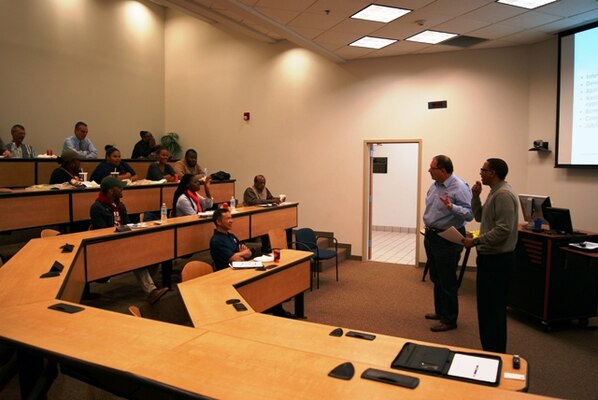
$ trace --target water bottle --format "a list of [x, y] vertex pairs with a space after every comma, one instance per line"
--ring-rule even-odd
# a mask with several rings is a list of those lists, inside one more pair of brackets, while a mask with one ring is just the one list
[[167, 207], [165, 203], [164, 204], [163, 202], [160, 210], [160, 214], [161, 218], [160, 219], [161, 223], [166, 223], [167, 221], [167, 211], [168, 213]]
[[236, 200], [233, 195], [229, 201], [229, 205], [230, 209], [234, 211], [236, 208]]

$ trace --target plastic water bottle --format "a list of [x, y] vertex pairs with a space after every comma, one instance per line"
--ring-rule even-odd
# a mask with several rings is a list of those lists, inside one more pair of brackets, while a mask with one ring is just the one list
[[234, 211], [236, 208], [236, 199], [232, 196], [229, 202], [230, 209]]
[[160, 210], [160, 214], [161, 218], [160, 219], [161, 223], [166, 223], [167, 221], [167, 207], [165, 203], [164, 204], [163, 202]]

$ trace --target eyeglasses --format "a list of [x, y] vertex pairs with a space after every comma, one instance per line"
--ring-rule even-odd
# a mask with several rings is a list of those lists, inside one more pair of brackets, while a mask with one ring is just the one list
[[480, 168], [480, 173], [482, 173], [491, 171], [493, 170], [482, 168]]

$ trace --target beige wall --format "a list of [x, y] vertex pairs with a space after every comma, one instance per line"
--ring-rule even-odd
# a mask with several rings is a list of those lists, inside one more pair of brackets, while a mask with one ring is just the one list
[[[130, 1], [90, 0], [31, 0], [0, 2], [0, 49], [6, 62], [1, 64], [2, 113], [0, 122], [6, 139], [11, 123], [18, 121], [28, 126], [28, 142], [44, 149], [49, 140], [56, 149], [77, 119], [87, 120], [96, 145], [113, 142], [130, 151], [140, 129], [179, 132], [184, 148], [194, 147], [199, 151], [200, 163], [212, 171], [229, 171], [237, 181], [238, 198], [257, 172], [265, 174], [272, 192], [288, 194], [288, 199], [301, 202], [300, 225], [335, 233], [340, 241], [353, 244], [353, 254], [361, 254], [363, 171], [362, 149], [364, 139], [423, 139], [422, 201], [430, 180], [426, 171], [431, 157], [441, 152], [450, 155], [456, 164], [456, 174], [473, 184], [484, 159], [493, 156], [505, 158], [511, 167], [509, 179], [517, 192], [549, 193], [558, 205], [572, 208], [575, 226], [598, 231], [598, 217], [581, 200], [595, 198], [597, 172], [553, 169], [553, 153], [545, 157], [527, 151], [534, 139], [542, 138], [554, 144], [556, 79], [556, 40], [532, 46], [362, 60], [336, 65], [314, 54], [285, 43], [270, 45], [242, 37], [173, 10], [164, 11], [152, 3], [143, 3], [150, 12], [151, 27], [146, 36], [131, 33], [123, 10]], [[427, 101], [448, 100], [447, 110], [427, 110]], [[251, 111], [251, 121], [243, 122], [242, 113]], [[58, 9], [66, 4], [74, 5], [70, 12]]]
[[[425, 172], [431, 157], [442, 152], [454, 158], [457, 174], [473, 184], [484, 159], [493, 156], [505, 158], [513, 170], [510, 180], [518, 192], [526, 189], [530, 139], [528, 113], [530, 98], [529, 49], [525, 47], [364, 60], [335, 65], [311, 53], [282, 45], [268, 45], [241, 38], [176, 12], [167, 12], [166, 121], [168, 127], [182, 133], [185, 145], [199, 148], [201, 163], [213, 170], [224, 169], [238, 179], [238, 196], [256, 173], [264, 173], [273, 192], [285, 192], [289, 199], [301, 202], [300, 225], [326, 231], [334, 231], [340, 241], [352, 243], [354, 254], [361, 254], [362, 198], [362, 144], [364, 139], [423, 138], [423, 167]], [[427, 110], [427, 101], [448, 100], [447, 110]], [[430, 182], [426, 171], [423, 178], [422, 198]], [[252, 120], [247, 124], [241, 119], [244, 111], [252, 112]]]
[[5, 143], [10, 137], [10, 127], [16, 123], [24, 124], [28, 133], [26, 139], [39, 153], [51, 147], [55, 152], [60, 151], [64, 138], [72, 134], [75, 122], [81, 119], [89, 124], [89, 137], [103, 155], [104, 144], [114, 144], [128, 157], [142, 129], [162, 132], [164, 125], [164, 10], [150, 2], [107, 0], [0, 0], [0, 91], [1, 95], [0, 132]]

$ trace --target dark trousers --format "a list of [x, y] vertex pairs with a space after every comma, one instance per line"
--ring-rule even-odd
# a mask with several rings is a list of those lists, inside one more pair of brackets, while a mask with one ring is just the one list
[[440, 322], [447, 324], [456, 324], [458, 316], [458, 283], [456, 271], [463, 246], [448, 241], [431, 231], [427, 230], [424, 239], [424, 243], [431, 280], [434, 284], [434, 305], [435, 313], [440, 316]]
[[515, 264], [515, 252], [477, 256], [477, 279], [476, 283], [477, 293], [477, 306], [480, 337], [483, 350], [502, 353], [506, 353], [507, 337], [507, 295], [509, 279]]

